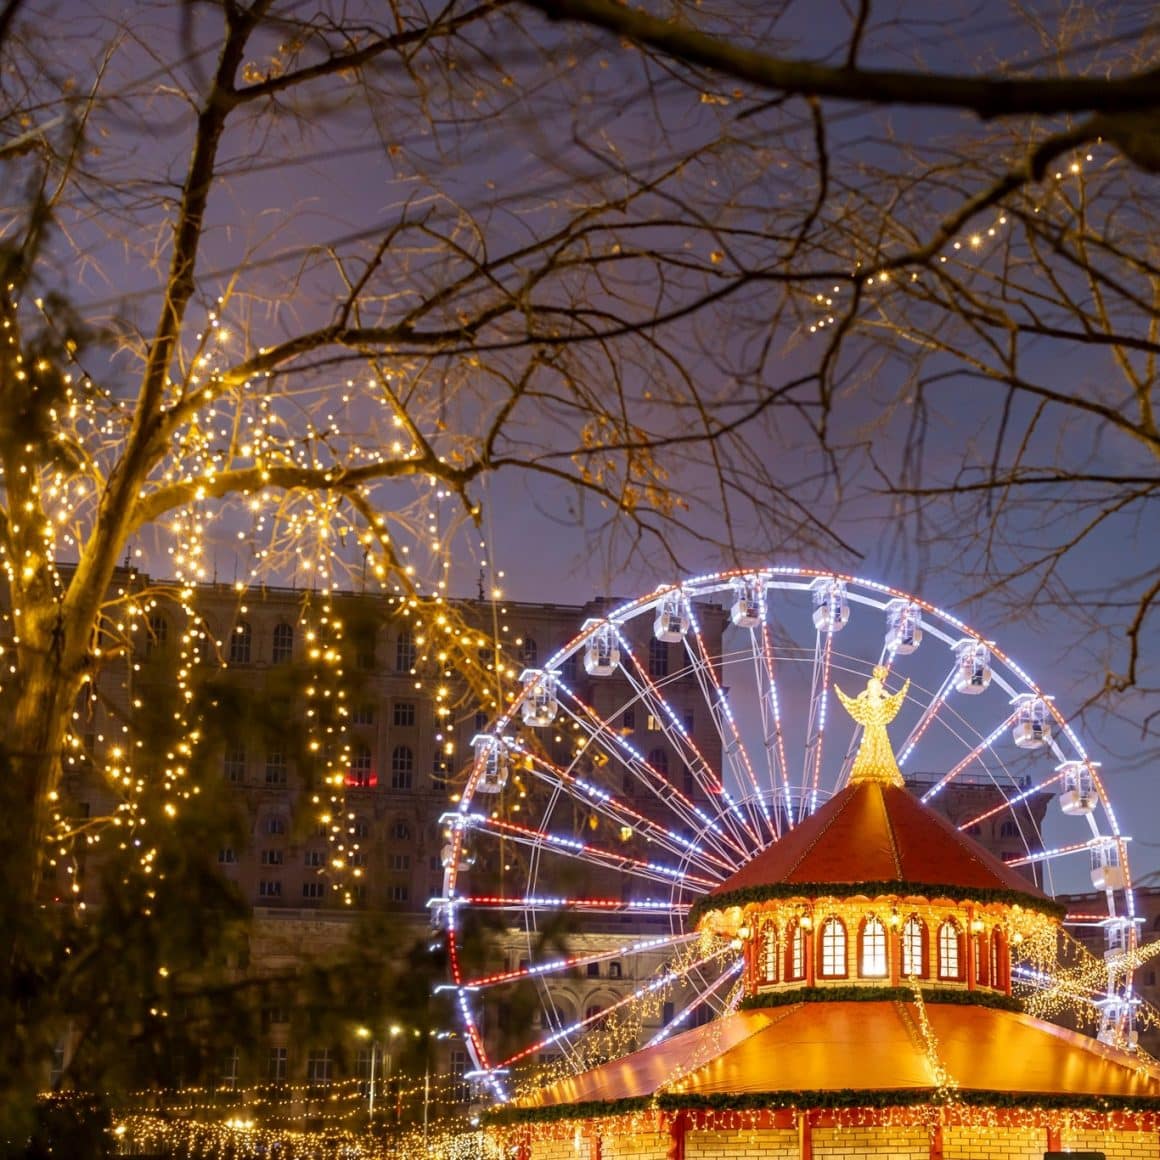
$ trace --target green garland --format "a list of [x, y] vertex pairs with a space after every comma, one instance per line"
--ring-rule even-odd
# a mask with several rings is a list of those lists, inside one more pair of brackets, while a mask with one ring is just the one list
[[893, 896], [949, 899], [957, 905], [970, 903], [1019, 905], [1028, 910], [1058, 919], [1065, 915], [1067, 906], [1053, 900], [1007, 888], [987, 888], [967, 889], [962, 886], [892, 880], [879, 880], [863, 882], [837, 883], [792, 883], [780, 882], [744, 887], [719, 894], [699, 897], [690, 909], [689, 923], [694, 926], [707, 912], [778, 899], [848, 898], [862, 896], [872, 899]]
[[[914, 989], [907, 986], [831, 986], [823, 984], [817, 987], [801, 987], [786, 991], [757, 993], [744, 998], [738, 1006], [745, 1010], [779, 1007], [801, 1003], [857, 1001], [874, 1002], [914, 1002]], [[965, 990], [934, 986], [919, 988], [925, 1003], [987, 1007], [1020, 1013], [1025, 1009], [1019, 1000], [1006, 994], [987, 990]]]
[[631, 1114], [649, 1107], [670, 1113], [685, 1110], [722, 1111], [748, 1111], [794, 1109], [830, 1109], [912, 1107], [920, 1104], [1044, 1110], [1078, 1110], [1098, 1112], [1160, 1112], [1160, 1097], [1107, 1096], [1079, 1093], [1047, 1093], [925, 1088], [917, 1089], [841, 1089], [699, 1094], [678, 1092], [605, 1101], [591, 1101], [535, 1107], [500, 1107], [484, 1112], [485, 1123], [497, 1126], [608, 1118]]

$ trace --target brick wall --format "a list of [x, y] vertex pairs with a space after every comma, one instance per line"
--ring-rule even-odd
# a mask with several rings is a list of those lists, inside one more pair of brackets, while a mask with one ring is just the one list
[[690, 1131], [686, 1138], [686, 1160], [799, 1160], [798, 1135], [795, 1129], [744, 1129], [733, 1132], [716, 1132]]
[[1061, 1145], [1065, 1150], [1080, 1151], [1103, 1151], [1108, 1160], [1157, 1160], [1160, 1156], [1160, 1135], [1156, 1132], [1126, 1132], [1083, 1129], [1064, 1129], [1061, 1133]]
[[949, 1127], [944, 1130], [944, 1160], [1042, 1160], [1047, 1144], [1047, 1134], [1045, 1129], [987, 1128], [961, 1128]]
[[631, 1132], [615, 1137], [610, 1134], [605, 1134], [602, 1141], [602, 1160], [666, 1160], [670, 1146], [670, 1134], [650, 1131]]
[[839, 1128], [815, 1128], [812, 1133], [813, 1150], [816, 1160], [843, 1160], [860, 1157], [890, 1157], [894, 1160], [929, 1160], [930, 1140], [927, 1131], [921, 1128], [891, 1127], [843, 1127]]

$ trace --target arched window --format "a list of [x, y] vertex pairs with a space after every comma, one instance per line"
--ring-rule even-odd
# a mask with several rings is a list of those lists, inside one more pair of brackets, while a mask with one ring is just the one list
[[886, 977], [889, 972], [886, 932], [884, 924], [877, 917], [868, 917], [862, 924], [860, 942], [860, 973], [863, 977], [876, 978]]
[[795, 922], [787, 929], [786, 968], [785, 975], [786, 981], [800, 981], [804, 979], [806, 974], [806, 932], [799, 922]]
[[974, 980], [977, 985], [986, 986], [989, 982], [989, 974], [990, 958], [987, 947], [988, 941], [984, 933], [980, 931], [972, 933], [971, 937], [973, 941], [973, 952]]
[[778, 944], [776, 923], [767, 922], [763, 927], [761, 932], [759, 970], [761, 981], [765, 983], [776, 983], [778, 976]]
[[961, 936], [958, 926], [949, 918], [940, 925], [938, 933], [938, 978], [949, 980], [961, 980], [962, 976]]
[[910, 977], [921, 978], [926, 976], [925, 955], [926, 928], [921, 919], [912, 915], [905, 922], [902, 933], [902, 976], [906, 978]]
[[231, 664], [247, 664], [251, 662], [252, 640], [252, 627], [247, 621], [239, 621], [234, 627], [230, 637], [229, 660]]
[[369, 747], [360, 742], [355, 745], [347, 778], [347, 786], [367, 788], [377, 785], [377, 778], [373, 765], [373, 756]]
[[294, 637], [294, 627], [288, 623], [280, 622], [273, 628], [271, 658], [273, 663], [277, 664], [289, 662], [292, 658]]
[[413, 784], [414, 754], [409, 746], [396, 746], [392, 754], [392, 770], [391, 785], [393, 789], [411, 789]]
[[649, 765], [659, 774], [667, 777], [669, 770], [669, 765], [667, 752], [663, 749], [657, 748], [649, 751], [647, 760]]
[[400, 672], [409, 673], [415, 666], [417, 658], [416, 648], [412, 634], [409, 629], [401, 629], [396, 639], [395, 669]]
[[532, 668], [536, 667], [538, 660], [538, 648], [537, 643], [533, 638], [525, 637], [520, 648], [520, 655], [522, 664], [524, 668]]
[[821, 959], [819, 976], [827, 978], [845, 977], [847, 973], [847, 945], [846, 928], [840, 919], [832, 916], [823, 922], [820, 932]]

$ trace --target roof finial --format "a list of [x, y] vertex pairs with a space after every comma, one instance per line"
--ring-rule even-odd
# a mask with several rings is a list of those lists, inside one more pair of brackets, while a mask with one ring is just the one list
[[855, 697], [848, 697], [835, 683], [835, 691], [849, 714], [864, 730], [849, 778], [850, 783], [861, 781], [877, 781], [900, 786], [904, 784], [885, 726], [894, 719], [907, 695], [910, 682], [908, 678], [901, 690], [893, 694], [886, 693], [883, 683], [888, 673], [886, 666], [876, 665], [865, 689]]

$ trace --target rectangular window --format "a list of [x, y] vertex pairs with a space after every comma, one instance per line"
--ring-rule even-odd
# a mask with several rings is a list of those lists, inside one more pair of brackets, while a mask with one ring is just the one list
[[668, 643], [651, 638], [649, 648], [649, 675], [655, 678], [662, 678], [668, 675], [669, 659]]
[[353, 725], [361, 725], [368, 726], [374, 724], [375, 713], [373, 704], [360, 704], [353, 709], [351, 719]]
[[304, 882], [302, 889], [302, 898], [315, 900], [322, 899], [325, 894], [325, 885], [322, 881], [316, 880]]
[[268, 866], [281, 866], [284, 862], [284, 851], [281, 849], [263, 849], [261, 852], [261, 864]]
[[394, 883], [390, 889], [390, 897], [392, 902], [405, 902], [409, 900], [409, 888], [407, 884], [403, 883]]
[[405, 853], [395, 853], [390, 856], [390, 869], [394, 871], [406, 871], [410, 869], [411, 863], [410, 855]]
[[267, 752], [265, 767], [265, 781], [267, 785], [286, 785], [288, 778], [288, 768], [286, 756], [283, 751], [275, 749]]
[[273, 1025], [286, 1024], [290, 1023], [289, 1012], [288, 1008], [277, 1006], [263, 1008], [262, 1015], [262, 1020], [264, 1025], [268, 1026]]
[[220, 1079], [222, 1086], [233, 1088], [237, 1086], [240, 1057], [240, 1053], [237, 1047], [227, 1049], [223, 1054], [221, 1075]]
[[218, 862], [221, 864], [233, 864], [237, 862], [237, 858], [236, 851], [231, 847], [225, 847], [218, 850]]
[[244, 783], [246, 775], [246, 755], [245, 746], [238, 744], [234, 744], [226, 748], [223, 761], [224, 775], [227, 782], [234, 784]]
[[398, 727], [411, 727], [415, 725], [416, 717], [416, 705], [412, 702], [396, 701], [393, 707], [393, 726]]
[[326, 854], [323, 850], [309, 849], [304, 852], [304, 865], [309, 868], [319, 868], [326, 865]]
[[267, 817], [265, 825], [265, 833], [268, 835], [285, 835], [287, 827], [286, 820], [281, 814], [275, 814]]
[[366, 885], [362, 883], [357, 883], [349, 886], [349, 893], [353, 905], [358, 906], [362, 906], [366, 905], [367, 891]]
[[275, 1082], [285, 1081], [287, 1077], [288, 1051], [287, 1047], [271, 1047], [268, 1054], [267, 1073], [267, 1080]]
[[662, 727], [660, 720], [656, 715], [649, 713], [646, 720], [646, 727], [649, 732], [657, 732], [661, 731]]
[[365, 851], [359, 850], [355, 850], [350, 853], [347, 858], [347, 864], [352, 867], [356, 867], [361, 868], [367, 866], [367, 855]]
[[309, 1052], [307, 1060], [307, 1081], [313, 1083], [327, 1082], [331, 1079], [332, 1062], [329, 1049], [316, 1049]]
[[269, 880], [265, 879], [259, 881], [258, 897], [269, 899], [282, 897], [282, 884], [280, 880]]

